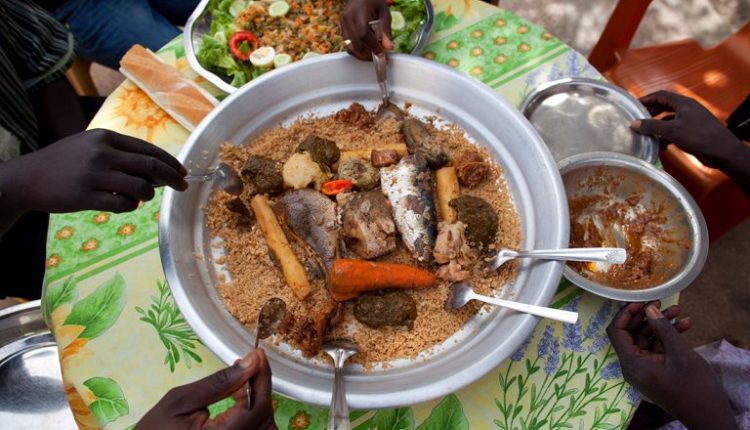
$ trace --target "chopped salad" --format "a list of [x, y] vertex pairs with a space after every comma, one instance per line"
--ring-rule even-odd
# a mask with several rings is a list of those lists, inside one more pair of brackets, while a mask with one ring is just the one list
[[[207, 6], [212, 16], [210, 34], [203, 35], [197, 51], [197, 59], [202, 66], [235, 87], [239, 87], [268, 71], [313, 56], [345, 50], [344, 40], [340, 32], [339, 23], [345, 4], [344, 0], [282, 0], [260, 1], [234, 0], [212, 0]], [[391, 29], [395, 51], [409, 53], [414, 49], [415, 41], [414, 33], [418, 31], [424, 21], [426, 12], [423, 0], [385, 0], [391, 11]]]

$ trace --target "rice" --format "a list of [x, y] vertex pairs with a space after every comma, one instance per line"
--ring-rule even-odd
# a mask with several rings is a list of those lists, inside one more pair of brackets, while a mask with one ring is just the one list
[[[285, 283], [282, 273], [272, 262], [263, 236], [258, 225], [242, 226], [238, 224], [238, 215], [228, 210], [223, 204], [232, 197], [218, 190], [211, 198], [207, 207], [207, 220], [212, 235], [223, 238], [226, 255], [225, 262], [232, 275], [232, 280], [219, 280], [217, 288], [228, 311], [244, 324], [252, 327], [264, 302], [272, 297], [278, 297], [286, 302], [289, 310], [298, 315], [310, 315], [330, 301], [323, 279], [310, 279], [314, 292], [302, 303]], [[366, 367], [398, 358], [414, 359], [420, 352], [439, 344], [459, 330], [480, 308], [475, 302], [459, 310], [445, 310], [445, 305], [449, 284], [441, 281], [436, 288], [406, 291], [416, 300], [418, 315], [412, 328], [402, 327], [370, 328], [359, 323], [354, 317], [351, 303], [345, 303], [343, 321], [334, 328], [334, 335], [349, 335], [360, 345], [360, 352], [353, 359]], [[319, 118], [301, 118], [287, 127], [277, 127], [263, 133], [243, 146], [222, 145], [221, 159], [238, 170], [250, 155], [262, 155], [282, 163], [292, 154], [298, 143], [311, 134], [335, 141], [341, 150], [372, 149], [388, 144], [404, 143], [398, 123], [392, 120], [380, 121], [369, 129], [363, 129], [330, 116]], [[494, 209], [498, 217], [499, 230], [495, 247], [518, 248], [521, 238], [520, 223], [500, 167], [495, 166], [490, 177], [473, 189], [462, 187], [462, 194], [484, 198]], [[510, 262], [496, 272], [488, 274], [475, 269], [470, 280], [480, 294], [499, 294], [502, 287], [513, 282], [517, 274], [517, 263]], [[434, 131], [451, 159], [461, 152], [471, 149], [478, 150], [487, 160], [490, 156], [485, 149], [470, 143], [460, 128], [448, 126]], [[414, 264], [414, 260], [400, 241], [397, 250], [378, 260], [383, 261]], [[249, 207], [247, 195], [243, 199]]]

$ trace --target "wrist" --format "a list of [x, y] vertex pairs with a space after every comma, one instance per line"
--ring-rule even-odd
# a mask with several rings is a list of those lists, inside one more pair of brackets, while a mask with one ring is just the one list
[[28, 207], [26, 197], [28, 194], [28, 190], [24, 190], [23, 180], [18, 171], [17, 166], [19, 159], [12, 160], [0, 163], [0, 228], [2, 228], [2, 224], [15, 221], [19, 217], [33, 208]]
[[710, 157], [706, 157], [715, 167], [723, 171], [728, 172], [735, 171], [741, 166], [747, 166], [750, 161], [750, 149], [743, 142], [735, 138], [725, 142], [721, 146], [722, 149], [715, 154], [711, 154]]

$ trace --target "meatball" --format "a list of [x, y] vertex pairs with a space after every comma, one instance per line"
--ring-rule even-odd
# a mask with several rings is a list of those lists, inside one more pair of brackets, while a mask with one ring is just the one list
[[407, 326], [411, 328], [417, 316], [417, 310], [415, 300], [409, 295], [400, 291], [393, 291], [391, 292], [378, 292], [365, 294], [358, 297], [355, 302], [354, 307], [354, 314], [356, 319], [360, 322], [370, 327], [377, 328], [388, 326]]
[[371, 152], [371, 156], [370, 160], [374, 167], [380, 168], [381, 167], [386, 167], [398, 163], [401, 158], [397, 151], [389, 149], [377, 150], [379, 149], [373, 149]]
[[297, 147], [296, 152], [308, 152], [313, 160], [318, 163], [329, 167], [338, 161], [340, 156], [340, 151], [335, 142], [315, 135], [310, 135]]
[[283, 190], [283, 178], [275, 162], [268, 158], [256, 155], [252, 155], [246, 161], [242, 167], [240, 173], [249, 191], [250, 196], [257, 194], [277, 194]]
[[492, 206], [484, 200], [480, 198], [472, 196], [462, 196], [450, 201], [449, 205], [455, 209], [457, 213], [457, 219], [466, 225], [465, 235], [470, 245], [476, 248], [488, 248], [494, 243], [498, 228], [498, 218]]
[[352, 157], [341, 162], [338, 167], [338, 176], [342, 179], [347, 179], [351, 181], [355, 187], [361, 190], [366, 191], [373, 189], [378, 185], [380, 177], [379, 170], [373, 166], [369, 160]]

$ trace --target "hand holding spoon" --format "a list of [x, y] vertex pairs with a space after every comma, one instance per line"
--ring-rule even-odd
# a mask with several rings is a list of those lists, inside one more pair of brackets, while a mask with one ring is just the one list
[[[405, 115], [403, 111], [389, 101], [389, 94], [387, 86], [386, 68], [387, 64], [386, 56], [386, 52], [381, 49], [379, 52], [372, 52], [373, 63], [375, 67], [377, 79], [381, 92], [382, 101], [376, 113], [376, 119], [393, 118], [399, 120], [403, 119]], [[380, 20], [375, 20], [368, 23], [375, 34], [379, 45], [382, 47], [382, 42], [383, 36], [382, 29], [380, 25]]]
[[[265, 302], [258, 315], [256, 328], [256, 332], [254, 344], [254, 349], [258, 348], [260, 340], [268, 338], [276, 331], [283, 321], [286, 314], [286, 305], [284, 301], [278, 298], [272, 298]], [[252, 394], [250, 388], [250, 384], [248, 383], [247, 395], [248, 407], [252, 404]]]
[[473, 288], [467, 282], [461, 282], [452, 285], [450, 288], [448, 298], [446, 302], [446, 308], [451, 309], [457, 309], [463, 306], [472, 300], [476, 300], [541, 317], [572, 324], [576, 322], [578, 318], [578, 313], [562, 310], [527, 304], [513, 301], [499, 299], [481, 295], [474, 292]]

